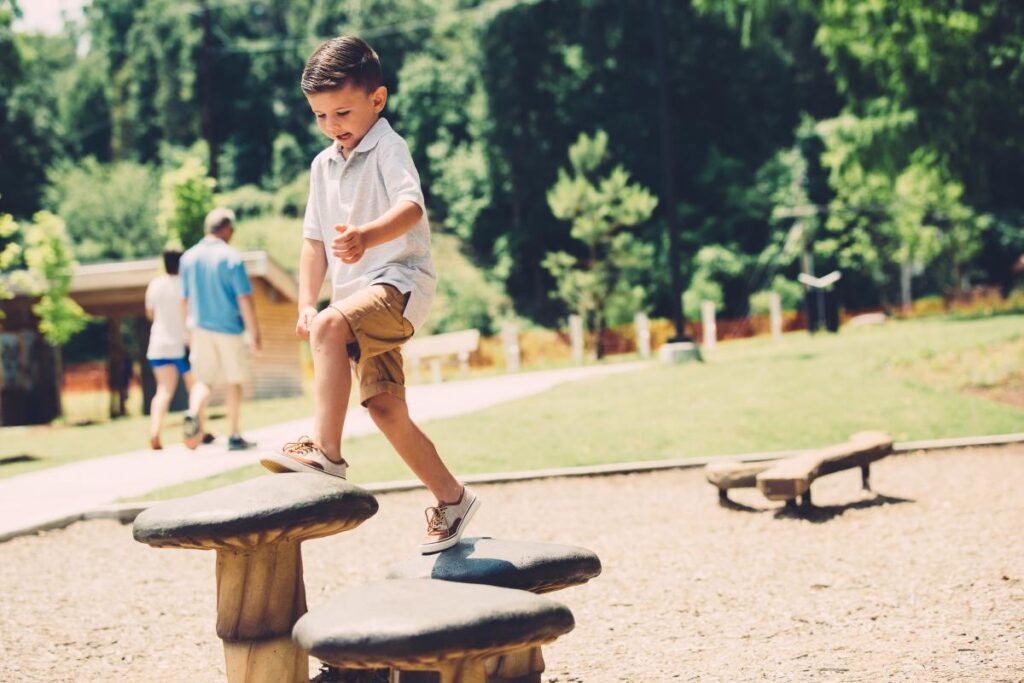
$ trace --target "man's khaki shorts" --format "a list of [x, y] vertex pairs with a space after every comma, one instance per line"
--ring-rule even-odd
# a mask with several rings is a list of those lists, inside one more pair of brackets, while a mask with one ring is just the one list
[[373, 397], [383, 393], [389, 393], [404, 399], [405, 395], [403, 360], [401, 353], [401, 345], [410, 339], [414, 332], [413, 326], [403, 315], [409, 295], [388, 284], [375, 284], [330, 305], [345, 317], [357, 341], [348, 345], [349, 356], [353, 360], [360, 385], [360, 402], [365, 406]]
[[249, 379], [249, 350], [243, 336], [239, 334], [226, 334], [195, 327], [191, 332], [190, 361], [196, 380], [208, 385], [221, 384], [243, 384]]

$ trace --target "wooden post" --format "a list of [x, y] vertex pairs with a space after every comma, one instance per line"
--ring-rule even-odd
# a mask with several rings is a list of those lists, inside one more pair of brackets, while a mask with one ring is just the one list
[[770, 318], [770, 326], [772, 338], [776, 340], [780, 339], [782, 334], [781, 298], [779, 292], [771, 291], [769, 294]]
[[228, 683], [296, 683], [308, 680], [308, 656], [290, 639], [291, 629], [300, 616], [306, 612], [306, 606], [300, 546], [298, 542], [281, 542], [244, 551], [218, 549], [216, 567], [217, 589], [217, 633], [224, 643]]
[[584, 341], [583, 322], [582, 317], [577, 314], [569, 315], [569, 328], [573, 363], [582, 364], [584, 359]]
[[501, 333], [506, 361], [506, 372], [518, 372], [520, 368], [521, 358], [519, 343], [518, 326], [512, 322], [507, 322], [502, 324], [502, 329]]
[[703, 333], [703, 344], [706, 349], [711, 349], [715, 348], [717, 337], [717, 333], [715, 315], [715, 304], [710, 301], [701, 301], [701, 309]]
[[125, 397], [126, 393], [123, 388], [127, 379], [125, 375], [125, 355], [120, 317], [112, 316], [108, 321], [109, 355], [107, 361], [109, 401], [109, 414], [111, 418], [123, 417], [126, 413]]
[[638, 353], [641, 358], [646, 359], [651, 356], [651, 340], [649, 324], [649, 319], [645, 313], [640, 312], [635, 315], [634, 321], [636, 330], [637, 348]]

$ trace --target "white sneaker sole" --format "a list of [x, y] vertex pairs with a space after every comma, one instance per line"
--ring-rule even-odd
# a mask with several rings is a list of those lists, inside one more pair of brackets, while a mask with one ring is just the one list
[[420, 544], [420, 550], [422, 555], [434, 554], [450, 548], [458, 543], [461, 539], [467, 527], [481, 504], [481, 500], [477, 496], [468, 508], [456, 534], [456, 535], [445, 540], [427, 544]]
[[270, 471], [276, 473], [288, 473], [292, 472], [301, 473], [309, 472], [331, 477], [345, 481], [347, 473], [343, 474], [338, 474], [307, 465], [282, 454], [274, 453], [263, 456], [260, 461], [261, 465]]

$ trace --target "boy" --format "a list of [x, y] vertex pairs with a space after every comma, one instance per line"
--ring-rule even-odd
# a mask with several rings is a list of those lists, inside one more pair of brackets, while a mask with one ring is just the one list
[[[439, 502], [427, 510], [427, 534], [419, 549], [426, 555], [456, 545], [481, 501], [450, 474], [429, 438], [411, 421], [406, 403], [401, 347], [426, 320], [437, 282], [430, 253], [430, 236], [419, 177], [405, 142], [380, 115], [388, 99], [377, 54], [363, 40], [348, 36], [332, 39], [316, 49], [305, 66], [300, 84], [322, 132], [333, 141], [312, 163], [310, 189], [303, 230], [304, 241], [300, 257], [297, 335], [310, 341], [313, 357], [315, 396], [314, 438], [303, 437], [261, 461], [272, 472], [313, 472], [345, 479], [348, 464], [341, 456], [341, 439], [351, 386], [350, 363], [354, 363], [359, 381], [361, 402], [398, 453]], [[329, 270], [333, 286], [332, 305], [317, 313], [317, 294]]]

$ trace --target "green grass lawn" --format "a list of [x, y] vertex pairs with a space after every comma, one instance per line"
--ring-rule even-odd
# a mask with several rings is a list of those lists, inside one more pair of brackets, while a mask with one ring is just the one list
[[[677, 366], [656, 365], [629, 373], [563, 385], [545, 393], [467, 415], [428, 423], [426, 429], [451, 469], [463, 474], [812, 447], [844, 439], [857, 430], [887, 430], [897, 441], [1024, 431], [1024, 410], [977, 395], [977, 358], [996, 357], [1005, 376], [1024, 371], [1024, 316], [1005, 316], [980, 320], [924, 319], [813, 337], [803, 333], [790, 334], [776, 344], [766, 337], [727, 343], [706, 354], [706, 363]], [[354, 483], [409, 478], [410, 474], [382, 436], [372, 435], [347, 440], [344, 448]], [[264, 473], [256, 465], [154, 493], [150, 498], [175, 497]], [[936, 372], [936, 359], [942, 359], [946, 372]], [[992, 373], [981, 373], [988, 383]]]

